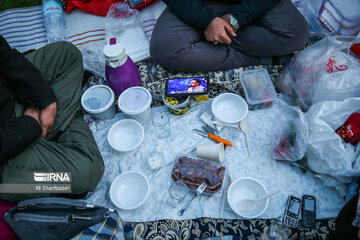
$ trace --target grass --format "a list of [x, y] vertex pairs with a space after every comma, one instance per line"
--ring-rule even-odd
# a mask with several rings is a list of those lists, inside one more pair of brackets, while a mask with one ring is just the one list
[[41, 5], [41, 0], [1, 0], [0, 3], [0, 12], [9, 9], [14, 8], [25, 7], [29, 7], [34, 6]]

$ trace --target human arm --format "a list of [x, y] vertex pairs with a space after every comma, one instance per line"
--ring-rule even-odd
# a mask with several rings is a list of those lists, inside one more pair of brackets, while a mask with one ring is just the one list
[[43, 129], [41, 137], [44, 138], [51, 130], [54, 123], [56, 112], [56, 98], [51, 88], [38, 69], [20, 53], [16, 50], [11, 48], [2, 36], [0, 36], [0, 74], [2, 75], [16, 100], [24, 104], [35, 106], [40, 110], [40, 123]]
[[52, 90], [38, 69], [19, 52], [16, 50], [11, 48], [2, 36], [0, 36], [0, 73], [4, 78], [16, 100], [22, 103], [37, 106], [40, 110], [43, 109], [52, 103], [56, 102], [55, 96]]
[[187, 24], [193, 27], [203, 33], [207, 27], [213, 19], [217, 17], [215, 13], [211, 9], [206, 6], [202, 0], [163, 0], [167, 5], [168, 9]]
[[0, 163], [6, 161], [22, 152], [30, 145], [32, 141], [39, 137], [42, 132], [42, 128], [39, 122], [39, 110], [33, 107], [31, 107], [25, 110], [24, 115], [19, 118], [10, 118], [0, 121]]
[[[240, 29], [245, 26], [253, 22], [262, 17], [265, 13], [276, 5], [280, 0], [243, 0], [229, 13], [232, 15], [237, 19]], [[228, 19], [228, 16], [224, 18]]]

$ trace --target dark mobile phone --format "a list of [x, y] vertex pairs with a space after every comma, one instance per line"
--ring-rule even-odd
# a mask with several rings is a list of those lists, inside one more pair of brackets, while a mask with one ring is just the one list
[[209, 93], [209, 80], [205, 77], [191, 77], [189, 78], [177, 78], [167, 79], [165, 89], [165, 96], [172, 96], [177, 97], [181, 96], [198, 95], [205, 95]]
[[302, 223], [304, 227], [312, 228], [315, 226], [316, 216], [316, 199], [314, 196], [310, 195], [304, 195], [302, 198], [302, 203], [303, 201], [302, 208]]
[[298, 198], [293, 196], [289, 196], [284, 216], [284, 220], [283, 220], [285, 225], [292, 228], [296, 228], [298, 225], [298, 218], [300, 213], [301, 205], [301, 199]]

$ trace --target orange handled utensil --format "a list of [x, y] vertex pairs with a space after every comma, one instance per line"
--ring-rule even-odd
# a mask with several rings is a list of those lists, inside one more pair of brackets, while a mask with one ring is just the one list
[[210, 139], [214, 140], [218, 143], [223, 142], [224, 145], [227, 146], [232, 147], [232, 143], [229, 141], [213, 134], [211, 133], [206, 133], [198, 129], [193, 129], [194, 132], [204, 137], [206, 137]]
[[210, 139], [211, 139], [215, 140], [218, 143], [223, 142], [224, 144], [224, 145], [232, 147], [232, 143], [229, 141], [213, 134], [210, 133], [209, 132], [207, 137]]

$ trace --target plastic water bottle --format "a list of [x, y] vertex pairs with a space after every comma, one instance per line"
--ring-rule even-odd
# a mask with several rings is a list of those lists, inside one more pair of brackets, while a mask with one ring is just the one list
[[106, 60], [105, 71], [105, 76], [110, 88], [114, 91], [116, 97], [120, 95], [122, 92], [128, 88], [136, 86], [142, 86], [141, 78], [138, 70], [135, 64], [130, 57], [126, 54], [125, 49], [122, 45], [118, 43], [116, 38], [110, 38], [110, 44], [105, 45], [103, 52]]
[[43, 17], [45, 26], [47, 33], [48, 42], [50, 43], [64, 40], [65, 36], [65, 22], [63, 10], [60, 2], [55, 0], [42, 0]]

